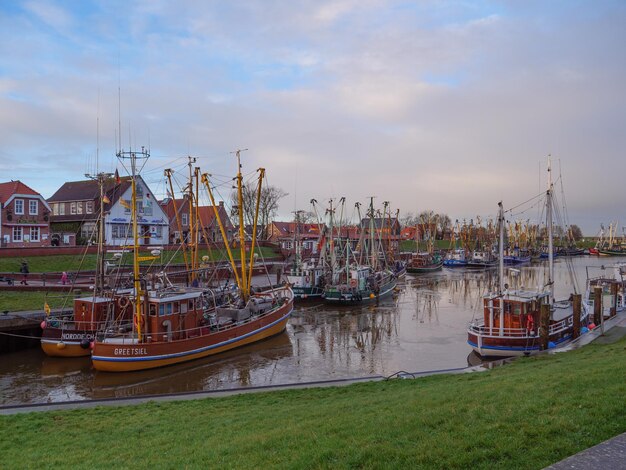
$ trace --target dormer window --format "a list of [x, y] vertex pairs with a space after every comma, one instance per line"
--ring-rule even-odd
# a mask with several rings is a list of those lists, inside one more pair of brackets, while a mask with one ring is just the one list
[[36, 200], [30, 200], [29, 203], [29, 215], [37, 215], [38, 213], [38, 201]]
[[14, 210], [16, 215], [23, 215], [24, 213], [24, 200], [22, 199], [16, 199], [14, 202]]

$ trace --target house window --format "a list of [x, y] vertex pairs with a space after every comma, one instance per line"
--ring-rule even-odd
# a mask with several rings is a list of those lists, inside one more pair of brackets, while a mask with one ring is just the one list
[[144, 203], [143, 212], [144, 210], [144, 215], [149, 216], [153, 215], [152, 214], [152, 204], [150, 200], [146, 200]]
[[82, 214], [83, 212], [83, 206], [82, 202], [77, 202], [76, 205], [76, 213], [78, 214]]
[[129, 228], [127, 225], [121, 224], [112, 224], [111, 228], [112, 238], [127, 238], [127, 236]]
[[143, 196], [143, 187], [140, 185], [136, 185], [136, 195], [139, 196]]
[[13, 227], [12, 236], [13, 234], [12, 241], [15, 242], [21, 242], [22, 240], [22, 227], [13, 226], [15, 227]]
[[52, 210], [54, 216], [59, 215], [59, 203], [53, 203], [52, 206]]
[[40, 240], [40, 227], [31, 227], [30, 230], [30, 241], [33, 242], [39, 242]]
[[121, 199], [121, 204], [124, 208], [124, 209], [125, 214], [130, 214], [131, 212], [131, 202], [127, 200], [123, 199]]
[[14, 206], [15, 214], [18, 214], [23, 215], [24, 213], [24, 201], [21, 199], [16, 199], [14, 203]]
[[65, 203], [59, 203], [58, 206], [58, 215], [65, 215]]
[[93, 212], [93, 201], [87, 201], [85, 207], [85, 212], [88, 214], [92, 214]]
[[38, 213], [38, 201], [36, 200], [30, 200], [29, 203], [29, 215], [37, 215]]
[[75, 215], [77, 213], [76, 208], [76, 204], [77, 203], [74, 202], [70, 203], [70, 214]]
[[182, 225], [188, 225], [188, 215], [187, 213], [183, 213], [182, 216]]

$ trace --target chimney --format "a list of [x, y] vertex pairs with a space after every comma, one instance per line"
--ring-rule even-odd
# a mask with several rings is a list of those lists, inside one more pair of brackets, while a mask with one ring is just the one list
[[224, 201], [219, 201], [218, 205], [220, 206], [218, 207], [224, 207]]

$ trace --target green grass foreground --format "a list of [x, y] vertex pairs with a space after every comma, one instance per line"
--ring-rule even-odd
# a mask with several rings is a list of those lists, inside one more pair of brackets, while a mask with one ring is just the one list
[[209, 399], [55, 412], [44, 412], [0, 417], [0, 452], [4, 468], [62, 467], [67, 468], [268, 468], [474, 468], [539, 469], [626, 431], [626, 381], [626, 340], [608, 345], [591, 345], [577, 351], [536, 358], [525, 358], [487, 372], [361, 384], [345, 387], [273, 392]]

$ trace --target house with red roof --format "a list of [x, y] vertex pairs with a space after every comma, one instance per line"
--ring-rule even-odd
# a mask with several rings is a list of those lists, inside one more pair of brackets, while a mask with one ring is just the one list
[[[53, 245], [71, 245], [77, 243], [95, 243], [97, 239], [101, 204], [99, 181], [90, 179], [65, 183], [47, 200], [52, 209], [51, 224]], [[106, 245], [118, 246], [132, 244], [132, 231], [131, 214], [132, 188], [130, 177], [112, 178], [104, 180], [102, 204], [104, 211], [104, 240]], [[146, 183], [139, 175], [136, 180], [136, 203], [139, 240], [139, 245], [165, 245], [169, 237], [169, 225], [166, 215]]]
[[51, 208], [41, 194], [37, 192], [19, 180], [4, 183], [0, 183], [0, 247], [25, 247], [30, 246], [38, 247], [50, 245], [50, 218]]
[[[169, 225], [169, 231], [170, 235], [169, 240], [169, 244], [177, 244], [184, 240], [188, 240], [190, 228], [191, 215], [196, 216], [196, 212], [190, 215], [190, 206], [187, 198], [177, 199], [167, 198], [160, 201], [159, 204], [166, 215]], [[202, 243], [211, 242], [222, 242], [222, 235], [215, 214], [214, 206], [199, 206], [197, 213], [201, 223], [198, 232], [198, 241]], [[222, 201], [220, 201], [217, 207], [220, 218], [224, 226], [228, 241], [232, 241], [235, 230]]]
[[315, 223], [303, 223], [274, 221], [269, 224], [268, 231], [268, 241], [279, 244], [282, 251], [287, 255], [291, 253], [295, 249], [294, 242], [297, 241], [301, 243], [303, 256], [308, 256], [315, 255], [319, 252], [320, 228], [325, 227]]

